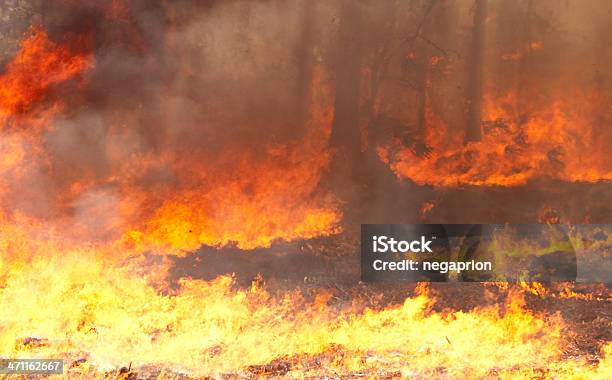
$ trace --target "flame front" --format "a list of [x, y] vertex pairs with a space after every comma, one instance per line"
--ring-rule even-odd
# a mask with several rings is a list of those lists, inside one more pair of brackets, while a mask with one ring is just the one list
[[0, 350], [10, 357], [62, 357], [68, 360], [87, 359], [85, 366], [74, 368], [68, 373], [98, 377], [100, 370], [117, 368], [130, 362], [136, 367], [152, 366], [202, 375], [219, 375], [225, 373], [275, 374], [275, 366], [265, 367], [269, 363], [286, 363], [285, 373], [294, 376], [319, 376], [330, 373], [367, 374], [374, 377], [397, 373], [405, 377], [421, 375], [475, 378], [496, 374], [503, 378], [520, 376], [531, 377], [544, 369], [550, 377], [578, 374], [579, 378], [605, 378], [610, 375], [609, 353], [594, 367], [584, 361], [563, 359], [563, 323], [558, 315], [534, 314], [524, 307], [521, 293], [511, 290], [505, 305], [478, 308], [465, 312], [432, 312], [435, 299], [424, 287], [417, 296], [406, 298], [402, 305], [370, 309], [356, 301], [348, 305], [330, 303], [331, 294], [323, 292], [309, 302], [297, 291], [274, 296], [258, 285], [244, 291], [233, 288], [231, 277], [220, 277], [213, 281], [182, 279], [177, 289], [163, 291], [148, 284], [148, 278], [129, 267], [113, 267], [91, 259], [97, 254], [87, 249], [69, 250], [49, 242], [36, 247], [22, 241], [22, 247], [45, 258], [18, 265], [3, 265], [1, 275], [3, 287], [0, 296], [3, 305], [16, 305], [0, 310]]

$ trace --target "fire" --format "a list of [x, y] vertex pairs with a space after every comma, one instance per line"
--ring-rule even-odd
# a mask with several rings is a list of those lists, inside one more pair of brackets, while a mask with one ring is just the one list
[[[425, 287], [399, 305], [371, 309], [356, 299], [352, 304], [333, 304], [330, 293], [322, 292], [311, 302], [298, 291], [275, 295], [270, 293], [259, 283], [245, 290], [233, 288], [231, 277], [220, 277], [213, 281], [182, 279], [177, 289], [161, 291], [148, 283], [148, 279], [127, 266], [113, 267], [88, 259], [96, 254], [89, 249], [61, 249], [50, 243], [38, 249], [58, 252], [48, 259], [45, 252], [27, 264], [2, 267], [0, 299], [3, 305], [21, 305], [17, 308], [0, 309], [0, 352], [11, 357], [63, 357], [69, 362], [86, 363], [69, 370], [73, 376], [81, 373], [95, 377], [95, 371], [127, 366], [129, 360], [135, 369], [150, 366], [199, 375], [219, 375], [226, 373], [284, 374], [318, 376], [331, 373], [365, 373], [375, 376], [397, 372], [402, 376], [437, 375], [439, 370], [452, 377], [477, 378], [497, 373], [504, 377], [530, 374], [534, 370], [545, 368], [558, 375], [591, 371], [602, 376], [609, 375], [609, 352], [596, 368], [582, 362], [563, 359], [563, 321], [556, 315], [534, 314], [525, 308], [522, 293], [510, 288], [506, 304], [477, 308], [464, 312], [433, 312], [436, 297]], [[31, 253], [32, 246], [23, 245]]]
[[[126, 156], [110, 145], [107, 157], [113, 167], [106, 177], [93, 178], [92, 168], [84, 168], [79, 177], [57, 189], [57, 193], [44, 195], [51, 198], [57, 213], [65, 214], [76, 208], [85, 209], [83, 219], [97, 219], [96, 227], [87, 231], [86, 220], [70, 220], [69, 214], [59, 222], [68, 230], [67, 235], [79, 235], [99, 239], [102, 234], [111, 245], [121, 240], [127, 250], [167, 252], [177, 253], [195, 249], [204, 244], [214, 246], [234, 244], [241, 248], [268, 246], [274, 241], [330, 235], [339, 232], [340, 213], [333, 198], [316, 190], [322, 174], [331, 157], [327, 147], [333, 114], [330, 107], [332, 95], [322, 72], [311, 83], [308, 133], [299, 140], [284, 144], [268, 144], [263, 152], [228, 146], [222, 157], [195, 156], [170, 150], [157, 157], [146, 154]], [[52, 90], [71, 81], [93, 66], [93, 56], [72, 51], [69, 47], [52, 42], [45, 31], [39, 28], [33, 28], [21, 44], [21, 49], [0, 78], [0, 115], [5, 126], [22, 127], [26, 130], [6, 133], [4, 140], [0, 172], [8, 174], [0, 189], [5, 188], [7, 193], [15, 192], [29, 178], [53, 175], [50, 165], [51, 158], [41, 134], [54, 129], [54, 116], [61, 114], [62, 103], [53, 96]], [[138, 185], [147, 170], [169, 171], [175, 182], [162, 184], [152, 192]], [[110, 128], [109, 138], [120, 140], [124, 131], [119, 126]], [[71, 43], [78, 46], [84, 38], [80, 37]], [[33, 125], [41, 126], [33, 131], [27, 130]]]
[[[30, 113], [31, 109], [37, 102], [42, 100], [52, 86], [60, 84], [76, 77], [92, 65], [92, 60], [90, 55], [83, 53], [73, 53], [68, 46], [59, 45], [49, 40], [47, 32], [39, 27], [32, 27], [27, 38], [22, 41], [21, 48], [17, 55], [6, 67], [5, 71], [0, 77], [0, 120], [6, 129], [9, 116], [18, 116]], [[82, 46], [85, 41], [81, 38], [77, 42]]]
[[482, 140], [463, 144], [463, 133], [435, 116], [431, 110], [427, 113], [428, 127], [425, 143], [432, 148], [431, 154], [420, 156], [397, 142], [377, 148], [379, 155], [399, 177], [409, 178], [419, 184], [454, 187], [468, 185], [507, 186], [518, 186], [538, 178], [551, 178], [565, 181], [594, 182], [612, 179], [612, 170], [606, 149], [606, 129], [601, 121], [610, 116], [609, 100], [596, 90], [586, 94], [576, 93], [521, 115], [515, 111], [518, 100], [514, 92], [501, 98], [489, 99], [486, 103]]
[[[562, 322], [555, 316], [535, 315], [523, 308], [520, 295], [511, 296], [503, 312], [496, 306], [477, 309], [467, 312], [434, 313], [430, 310], [436, 298], [426, 292], [406, 299], [403, 304], [380, 309], [368, 309], [356, 304], [341, 307], [328, 305], [329, 297], [321, 296], [313, 305], [296, 292], [274, 297], [259, 285], [246, 290], [233, 290], [231, 277], [221, 277], [211, 282], [183, 279], [178, 289], [165, 294], [148, 285], [142, 277], [126, 268], [111, 268], [83, 259], [89, 255], [85, 250], [46, 260], [36, 260], [26, 266], [2, 268], [3, 289], [0, 295], [3, 304], [21, 304], [20, 309], [3, 308], [0, 314], [3, 331], [0, 337], [0, 350], [11, 357], [60, 355], [75, 360], [83, 357], [100, 368], [116, 368], [126, 364], [127, 357], [136, 366], [155, 365], [168, 368], [181, 368], [197, 374], [210, 375], [244, 371], [251, 365], [265, 364], [280, 359], [293, 363], [296, 371], [317, 374], [337, 371], [344, 373], [363, 371], [400, 371], [404, 376], [431, 371], [442, 367], [452, 376], [480, 377], [494, 370], [512, 372], [515, 366], [542, 367], [560, 358]], [[311, 368], [306, 367], [307, 357], [326, 353], [334, 359]]]
[[[301, 140], [291, 144], [268, 146], [264, 152], [251, 152], [241, 147], [235, 149], [227, 148], [220, 162], [206, 163], [180, 157], [171, 158], [171, 164], [185, 191], [169, 188], [160, 206], [133, 229], [126, 232], [123, 240], [142, 249], [160, 247], [173, 251], [186, 251], [196, 249], [202, 245], [221, 246], [234, 243], [241, 249], [268, 247], [276, 240], [280, 239], [289, 241], [298, 239], [332, 235], [339, 232], [340, 213], [332, 196], [320, 194], [317, 189], [321, 176], [329, 161], [330, 154], [327, 148], [333, 114], [329, 107], [331, 97], [322, 72], [314, 78], [311, 90], [311, 104], [308, 134]], [[213, 182], [213, 187], [203, 187]]]
[[[117, 375], [116, 368], [129, 365], [137, 371], [152, 366], [169, 372], [201, 376], [235, 375], [304, 377], [309, 376], [436, 376], [452, 378], [558, 376], [580, 373], [588, 377], [610, 377], [612, 345], [601, 347], [605, 356], [597, 365], [569, 357], [563, 352], [565, 323], [559, 315], [531, 312], [524, 302], [528, 291], [510, 288], [503, 302], [464, 311], [435, 311], [436, 295], [424, 287], [398, 305], [376, 306], [357, 297], [351, 302], [336, 302], [331, 291], [319, 291], [313, 297], [298, 290], [275, 293], [259, 282], [248, 289], [237, 288], [231, 276], [221, 276], [210, 282], [183, 277], [174, 288], [167, 283], [168, 262], [153, 255], [184, 254], [203, 245], [218, 247], [234, 245], [242, 249], [271, 246], [277, 240], [292, 241], [336, 234], [341, 231], [339, 201], [318, 186], [331, 159], [330, 139], [334, 96], [327, 73], [315, 64], [309, 90], [306, 133], [287, 142], [270, 142], [256, 148], [235, 143], [217, 155], [169, 148], [125, 153], [114, 142], [131, 141], [122, 124], [111, 117], [100, 118], [111, 126], [95, 138], [109, 139], [104, 151], [105, 171], [84, 165], [84, 170], [72, 170], [60, 181], [49, 134], [62, 128], [61, 120], [74, 111], [56, 94], [62, 90], [81, 91], [88, 83], [83, 79], [94, 66], [95, 55], [89, 52], [83, 36], [65, 44], [54, 42], [42, 28], [33, 28], [22, 42], [20, 50], [0, 76], [0, 305], [0, 357], [59, 357], [66, 360], [67, 377], [96, 378]], [[430, 129], [427, 143], [435, 147], [432, 155], [421, 159], [405, 149], [391, 157], [387, 146], [380, 154], [398, 174], [418, 182], [452, 186], [464, 184], [517, 185], [543, 174], [570, 181], [593, 181], [612, 178], [612, 174], [585, 110], [572, 110], [562, 101], [521, 123], [508, 110], [489, 105], [489, 120], [504, 120], [499, 129], [494, 122], [482, 141], [462, 146], [455, 144], [461, 137], [450, 132], [452, 142], [442, 138], [450, 128]], [[114, 1], [109, 14], [129, 18], [122, 1]], [[578, 131], [589, 139], [592, 154], [581, 153], [586, 140], [578, 140]], [[163, 175], [165, 180], [147, 181], [144, 172]], [[424, 216], [436, 206], [434, 200], [421, 210]], [[570, 288], [561, 297], [576, 297]]]

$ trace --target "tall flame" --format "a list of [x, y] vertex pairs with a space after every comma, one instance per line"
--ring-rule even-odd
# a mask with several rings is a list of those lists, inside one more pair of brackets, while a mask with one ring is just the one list
[[[187, 153], [168, 151], [159, 156], [147, 154], [124, 156], [111, 145], [106, 155], [112, 164], [112, 172], [105, 177], [92, 178], [91, 168], [86, 168], [70, 183], [62, 185], [57, 194], [48, 194], [60, 209], [72, 209], [86, 205], [88, 218], [100, 218], [103, 214], [115, 213], [99, 220], [93, 231], [85, 231], [86, 222], [62, 220], [71, 235], [91, 236], [102, 234], [105, 219], [111, 242], [122, 241], [128, 249], [181, 252], [198, 248], [202, 244], [217, 246], [233, 243], [242, 248], [268, 246], [277, 239], [291, 240], [332, 234], [339, 231], [338, 225], [340, 214], [333, 199], [317, 190], [321, 175], [329, 160], [327, 145], [333, 115], [330, 106], [332, 94], [320, 69], [312, 84], [307, 134], [297, 141], [283, 144], [268, 144], [262, 154], [239, 146], [228, 146], [220, 157], [195, 157]], [[13, 192], [26, 180], [39, 176], [52, 177], [50, 165], [51, 157], [41, 135], [54, 126], [53, 116], [59, 114], [62, 104], [50, 94], [53, 89], [77, 77], [85, 70], [93, 66], [93, 56], [73, 52], [69, 47], [52, 42], [44, 30], [34, 27], [21, 45], [21, 49], [0, 78], [0, 117], [4, 126], [25, 129], [5, 133], [0, 172], [8, 174], [0, 187]], [[154, 168], [170, 171], [175, 180], [149, 191], [140, 184], [143, 171]], [[122, 138], [120, 128], [110, 128], [111, 133], [119, 133], [118, 139]], [[34, 124], [41, 127], [29, 131]]]
[[[125, 238], [139, 246], [149, 244], [164, 246], [168, 249], [193, 250], [201, 245], [220, 246], [235, 242], [239, 248], [248, 249], [260, 246], [270, 246], [275, 239], [291, 240], [329, 235], [338, 232], [339, 213], [332, 198], [318, 194], [317, 189], [323, 170], [331, 159], [327, 147], [333, 114], [330, 108], [332, 94], [328, 90], [322, 72], [318, 71], [312, 83], [311, 119], [308, 123], [308, 133], [301, 140], [290, 144], [269, 146], [265, 152], [256, 157], [243, 147], [226, 148], [221, 164], [210, 165], [205, 162], [195, 162], [177, 157], [174, 161], [175, 172], [186, 178], [187, 190], [181, 192], [171, 188], [161, 206], [153, 212], [140, 229], [130, 230]], [[206, 188], [201, 187], [212, 183], [214, 187]]]
[[32, 27], [27, 38], [22, 41], [20, 50], [15, 57], [7, 66], [4, 73], [0, 77], [0, 122], [6, 124], [9, 117], [22, 115], [28, 113], [46, 94], [51, 87], [71, 79], [75, 77], [91, 66], [92, 62], [91, 56], [86, 54], [75, 54], [66, 46], [58, 45], [49, 40], [46, 31], [39, 27]]

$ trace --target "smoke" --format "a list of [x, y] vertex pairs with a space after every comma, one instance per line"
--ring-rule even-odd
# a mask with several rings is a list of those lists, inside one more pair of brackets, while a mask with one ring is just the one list
[[[329, 159], [328, 144], [330, 114], [326, 80], [314, 64], [307, 68], [310, 84], [298, 85], [304, 73], [298, 69], [295, 45], [300, 45], [300, 3], [254, 2], [118, 1], [107, 3], [83, 1], [55, 1], [40, 5], [39, 27], [59, 49], [74, 51], [75, 41], [80, 41], [94, 64], [66, 82], [48, 87], [19, 123], [27, 138], [25, 144], [36, 153], [27, 158], [34, 168], [6, 185], [11, 189], [3, 193], [3, 209], [65, 224], [85, 240], [124, 239], [127, 233], [134, 244], [170, 243], [171, 248], [192, 249], [202, 244], [221, 245], [232, 242], [246, 246], [269, 245], [272, 240], [331, 234], [339, 218], [331, 197], [320, 190], [318, 184]], [[45, 117], [40, 133], [33, 132], [32, 119], [49, 109], [53, 115]], [[255, 220], [261, 212], [269, 215]], [[23, 171], [24, 161], [16, 164]]]

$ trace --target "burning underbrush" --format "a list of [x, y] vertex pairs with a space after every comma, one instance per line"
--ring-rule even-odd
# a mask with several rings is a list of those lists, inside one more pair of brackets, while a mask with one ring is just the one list
[[[397, 305], [381, 303], [381, 293], [367, 297], [363, 287], [348, 299], [336, 290], [322, 289], [306, 292], [296, 289], [270, 293], [260, 280], [248, 288], [235, 288], [231, 277], [223, 276], [211, 281], [183, 278], [173, 287], [149, 284], [147, 278], [129, 266], [108, 266], [90, 259], [95, 254], [86, 248], [79, 251], [62, 251], [45, 259], [2, 267], [2, 305], [19, 305], [15, 308], [5, 307], [0, 313], [0, 349], [8, 357], [62, 357], [70, 367], [69, 376], [99, 377], [105, 370], [110, 377], [118, 368], [131, 366], [134, 372], [166, 371], [168, 379], [178, 373], [201, 376], [238, 375], [252, 377], [259, 375], [314, 376], [363, 376], [376, 377], [437, 376], [457, 378], [536, 376], [551, 377], [606, 378], [609, 374], [609, 345], [601, 347], [602, 356], [594, 362], [568, 355], [575, 335], [560, 314], [533, 311], [525, 305], [525, 295], [534, 294], [534, 287], [519, 288], [493, 285], [484, 295], [483, 303], [491, 303], [464, 311], [436, 310], [436, 295], [423, 285]], [[569, 289], [559, 293], [568, 296]]]
[[122, 263], [107, 259], [118, 246], [74, 246], [44, 226], [24, 221], [21, 230], [15, 220], [2, 225], [3, 236], [0, 246], [5, 253], [0, 270], [0, 304], [11, 305], [0, 310], [0, 351], [7, 357], [58, 357], [65, 360], [68, 378], [188, 378], [193, 376], [240, 377], [280, 376], [421, 377], [481, 378], [488, 376], [501, 378], [540, 377], [608, 378], [610, 374], [607, 308], [611, 297], [606, 286], [587, 286], [495, 283], [471, 286], [420, 285], [415, 289], [368, 286], [331, 287], [293, 282], [289, 286], [269, 288], [262, 277], [255, 280], [250, 287], [238, 287], [230, 274], [206, 281], [187, 277], [170, 280], [171, 262], [137, 254]]
[[484, 136], [480, 141], [463, 144], [464, 134], [436, 117], [431, 111], [426, 114], [429, 126], [424, 143], [433, 148], [427, 155], [420, 155], [410, 148], [404, 147], [396, 141], [379, 149], [379, 155], [399, 177], [409, 178], [417, 183], [444, 186], [484, 185], [489, 186], [515, 186], [524, 185], [534, 179], [543, 177], [573, 182], [598, 182], [612, 179], [612, 169], [608, 158], [606, 141], [610, 138], [607, 124], [612, 116], [609, 109], [610, 99], [597, 91], [568, 93], [559, 89], [564, 95], [551, 104], [545, 104], [523, 112], [517, 111], [517, 95], [513, 93], [487, 101], [482, 127]]
[[[219, 246], [234, 242], [241, 248], [268, 246], [276, 239], [291, 240], [338, 233], [341, 213], [333, 196], [317, 188], [330, 156], [327, 144], [333, 114], [329, 107], [331, 93], [322, 74], [313, 77], [307, 133], [296, 141], [249, 146], [227, 143], [222, 154], [212, 155], [202, 146], [184, 152], [181, 140], [174, 147], [172, 142], [154, 152], [126, 146], [126, 142], [134, 139], [133, 131], [123, 125], [113, 125], [113, 116], [105, 115], [108, 130], [101, 131], [100, 120], [70, 115], [61, 97], [67, 90], [77, 94], [85, 86], [94, 63], [91, 53], [72, 51], [69, 45], [77, 43], [71, 40], [63, 45], [51, 41], [45, 31], [37, 27], [31, 29], [21, 44], [21, 50], [0, 77], [0, 120], [3, 124], [1, 197], [8, 213], [36, 219], [54, 218], [54, 228], [63, 229], [65, 236], [102, 241], [120, 240], [131, 249], [179, 253], [198, 248], [202, 244]], [[81, 162], [68, 151], [88, 142], [71, 135], [78, 126], [95, 129], [92, 144], [102, 144], [100, 162]]]
[[[343, 108], [337, 94], [344, 69], [332, 72], [330, 40], [308, 50], [305, 67], [295, 69], [295, 57], [280, 56], [279, 51], [293, 49], [293, 38], [280, 38], [291, 31], [271, 28], [266, 13], [296, 18], [300, 14], [260, 4], [234, 29], [234, 18], [244, 16], [240, 9], [207, 7], [214, 16], [196, 20], [180, 4], [113, 1], [110, 8], [73, 0], [54, 3], [62, 17], [47, 20], [54, 28], [31, 26], [0, 75], [0, 358], [63, 358], [67, 373], [56, 378], [188, 378], [202, 376], [237, 378], [278, 377], [555, 378], [611, 378], [610, 295], [606, 286], [579, 287], [532, 284], [418, 285], [416, 289], [363, 285], [352, 276], [346, 287], [305, 278], [276, 287], [275, 278], [236, 279], [236, 274], [211, 269], [215, 277], [204, 279], [186, 275], [176, 263], [203, 247], [221, 254], [228, 247], [248, 256], [255, 247], [267, 255], [282, 243], [288, 254], [328, 254], [334, 245], [343, 249], [337, 258], [359, 252], [348, 226], [344, 210], [364, 206], [336, 195], [371, 190], [370, 184], [352, 182], [332, 164], [335, 159], [357, 166], [335, 136]], [[430, 191], [424, 184], [451, 189], [461, 185], [514, 187], [541, 177], [586, 184], [612, 180], [603, 131], [599, 126], [609, 121], [609, 98], [595, 91], [541, 105], [526, 116], [513, 112], [514, 94], [488, 102], [483, 139], [463, 144], [463, 133], [451, 129], [430, 110], [425, 113], [429, 125], [424, 140], [410, 146], [394, 140], [379, 146], [378, 156], [400, 177], [410, 179], [413, 192]], [[321, 30], [340, 34], [334, 13], [321, 5], [332, 21]], [[434, 201], [423, 206], [422, 215], [438, 212]], [[609, 249], [608, 234], [597, 245]], [[352, 244], [334, 244], [346, 237]], [[204, 259], [198, 266], [215, 265]]]

